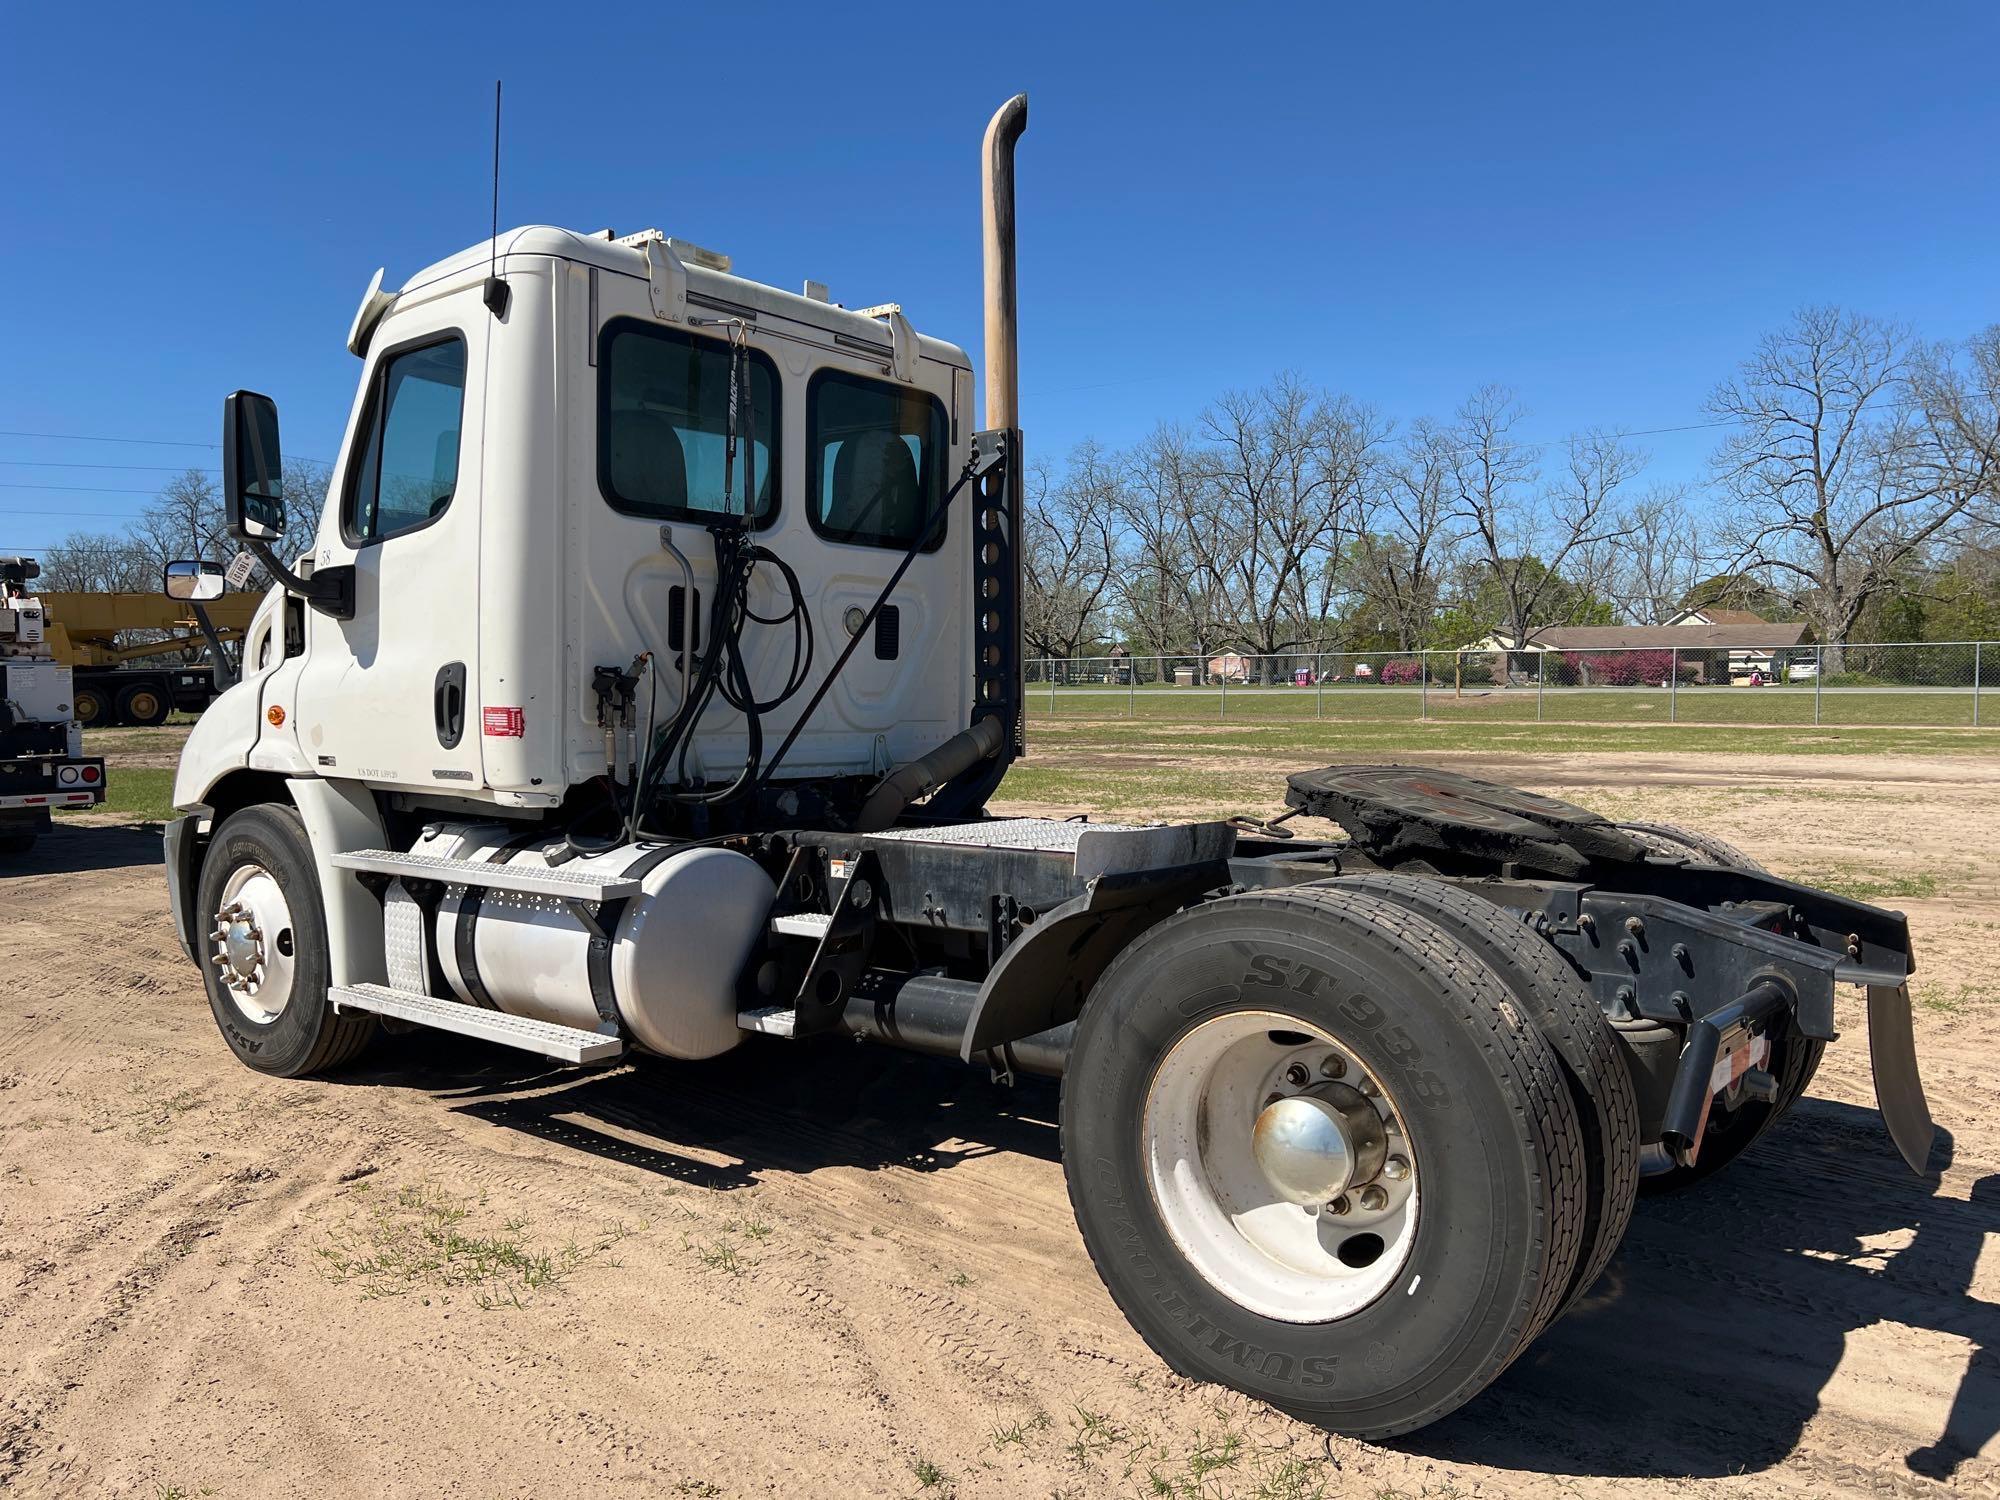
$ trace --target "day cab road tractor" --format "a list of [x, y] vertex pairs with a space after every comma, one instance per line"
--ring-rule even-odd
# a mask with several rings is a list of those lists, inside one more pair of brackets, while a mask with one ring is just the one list
[[[1155, 826], [992, 816], [986, 805], [1024, 747], [1013, 166], [1026, 100], [996, 113], [984, 137], [984, 421], [968, 356], [887, 306], [859, 310], [735, 277], [726, 258], [664, 235], [519, 228], [364, 296], [348, 338], [362, 375], [313, 549], [290, 566], [270, 551], [284, 524], [278, 416], [268, 397], [238, 391], [224, 405], [229, 528], [278, 579], [248, 627], [241, 678], [196, 724], [179, 766], [165, 860], [177, 924], [226, 1042], [249, 1068], [287, 1079], [349, 1064], [385, 1026], [437, 1028], [581, 1066], [859, 1037], [1015, 1076], [1062, 1075], [1061, 1150], [1081, 1237], [1120, 1308], [1167, 1364], [1353, 1435], [1390, 1436], [1436, 1421], [1486, 1386], [1597, 1279], [1617, 1249], [1641, 1184], [1690, 1185], [1742, 1153], [1798, 1100], [1835, 1029], [1836, 986], [1866, 987], [1879, 1100], [1896, 1145], [1921, 1170], [1933, 1135], [1913, 1056], [1904, 917], [1778, 878], [1716, 841], [1433, 770], [1345, 765], [1292, 775], [1276, 819]], [[1292, 815], [1333, 820], [1346, 838], [1293, 837]]]
[[82, 731], [74, 710], [74, 682], [71, 668], [56, 658], [44, 601], [33, 587], [41, 569], [32, 557], [0, 557], [0, 858], [26, 855], [49, 828], [53, 808], [84, 809], [103, 802], [106, 787], [104, 761], [82, 755]]

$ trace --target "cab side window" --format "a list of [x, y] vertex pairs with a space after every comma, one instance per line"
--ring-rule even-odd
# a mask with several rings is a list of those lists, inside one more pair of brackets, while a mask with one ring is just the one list
[[463, 340], [455, 336], [387, 355], [378, 366], [355, 459], [351, 459], [342, 526], [350, 544], [373, 542], [421, 527], [441, 514], [454, 496], [458, 476], [467, 354]]

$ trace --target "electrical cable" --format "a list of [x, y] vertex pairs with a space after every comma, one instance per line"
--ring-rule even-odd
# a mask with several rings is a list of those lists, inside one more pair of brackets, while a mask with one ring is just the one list
[[927, 525], [909, 547], [887, 580], [815, 693], [795, 721], [791, 730], [760, 774], [757, 784], [760, 790], [769, 785], [772, 777], [852, 656], [886, 602], [916, 558], [931, 541], [957, 495], [973, 477], [975, 467], [969, 460], [964, 470], [935, 508]]

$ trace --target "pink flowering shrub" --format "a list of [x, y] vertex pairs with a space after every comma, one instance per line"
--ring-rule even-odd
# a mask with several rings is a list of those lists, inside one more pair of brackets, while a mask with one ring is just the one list
[[1380, 680], [1383, 684], [1404, 686], [1417, 684], [1422, 680], [1423, 672], [1421, 663], [1414, 659], [1399, 659], [1386, 662], [1380, 670]]

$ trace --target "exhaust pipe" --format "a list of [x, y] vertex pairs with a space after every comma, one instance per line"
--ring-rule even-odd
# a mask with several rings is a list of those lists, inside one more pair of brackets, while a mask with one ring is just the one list
[[1015, 145], [1027, 126], [1027, 95], [1020, 93], [1003, 104], [990, 119], [982, 145], [985, 400], [985, 429], [1011, 429], [1019, 427], [1014, 160]]

